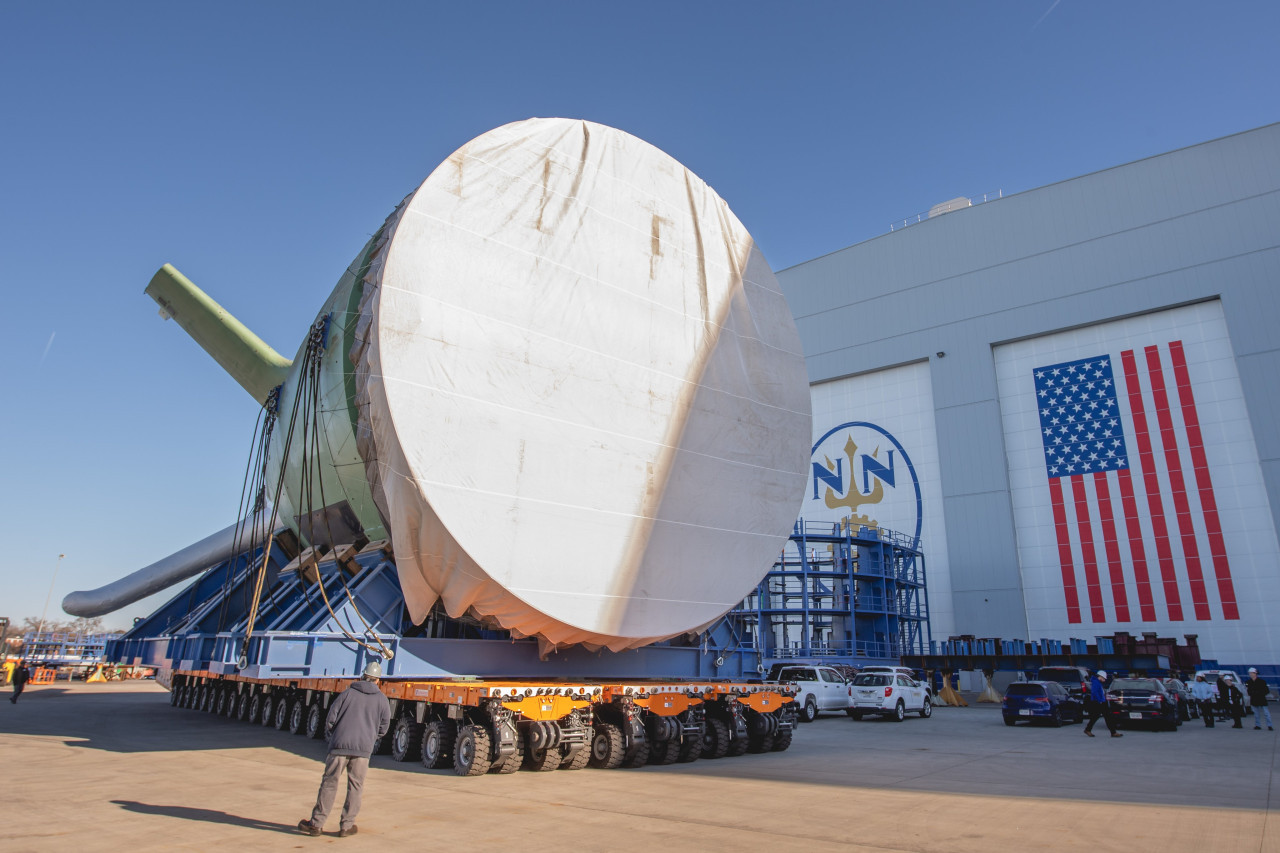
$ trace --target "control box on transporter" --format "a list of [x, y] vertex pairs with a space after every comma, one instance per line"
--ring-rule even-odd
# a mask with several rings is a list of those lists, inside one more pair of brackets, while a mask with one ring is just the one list
[[[373, 655], [389, 661], [382, 685], [397, 711], [392, 751], [469, 774], [526, 767], [612, 766], [786, 748], [795, 714], [788, 689], [751, 683], [723, 617], [766, 573], [792, 528], [808, 475], [811, 428], [808, 385], [798, 335], [775, 278], [747, 231], [713, 190], [670, 156], [624, 132], [584, 121], [533, 118], [488, 132], [459, 149], [398, 206], [340, 279], [292, 361], [278, 354], [168, 264], [152, 280], [146, 291], [264, 407], [238, 524], [105, 588], [68, 595], [63, 609], [78, 615], [99, 615], [200, 573], [194, 585], [117, 644], [121, 656], [150, 657], [173, 687], [175, 703], [317, 732], [329, 702]], [[453, 642], [489, 642], [458, 654]]]

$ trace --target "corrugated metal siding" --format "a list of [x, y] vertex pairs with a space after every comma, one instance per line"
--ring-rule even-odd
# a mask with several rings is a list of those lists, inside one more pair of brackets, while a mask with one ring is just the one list
[[925, 358], [931, 362], [950, 565], [959, 630], [987, 635], [1026, 636], [991, 348], [994, 344], [1211, 298], [1222, 300], [1277, 528], [1280, 524], [1280, 412], [1276, 394], [1280, 365], [1280, 128], [1277, 124], [947, 214], [778, 273], [804, 342], [811, 381], [818, 382]]

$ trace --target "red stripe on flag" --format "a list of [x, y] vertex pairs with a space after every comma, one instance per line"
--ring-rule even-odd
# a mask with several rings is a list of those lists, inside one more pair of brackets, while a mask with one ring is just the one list
[[1089, 604], [1092, 621], [1097, 622], [1106, 622], [1106, 616], [1102, 596], [1096, 557], [1096, 551], [1091, 522], [1088, 498], [1085, 487], [1083, 475], [1075, 475], [1068, 478], [1071, 482], [1075, 507], [1076, 523], [1080, 538], [1083, 565], [1086, 582], [1086, 598]]
[[1067, 615], [1070, 623], [1081, 623], [1081, 614], [1075, 580], [1073, 560], [1071, 552], [1069, 531], [1060, 479], [1056, 477], [1050, 477], [1049, 482], [1063, 585], [1066, 597]]
[[1126, 350], [1121, 353], [1131, 411], [1135, 427], [1135, 435], [1139, 449], [1147, 501], [1154, 533], [1158, 561], [1161, 571], [1168, 613], [1170, 621], [1183, 621], [1183, 615], [1162, 501], [1145, 411], [1140, 389], [1135, 359], [1133, 350]]
[[1229, 620], [1240, 619], [1230, 568], [1203, 441], [1182, 342], [1174, 341], [1169, 344], [1173, 369], [1193, 464], [1193, 469], [1209, 541], [1209, 547], [1225, 618]]
[[1165, 385], [1158, 347], [1150, 345], [1144, 349], [1151, 382], [1153, 397], [1172, 493], [1196, 620], [1211, 620], [1211, 616], [1199, 553], [1199, 545], [1186, 492], [1185, 481]]
[[1103, 535], [1103, 539], [1117, 622], [1128, 622], [1130, 618], [1125, 584], [1109, 487], [1108, 472], [1100, 471], [1094, 473], [1093, 477]]
[[1140, 608], [1141, 621], [1150, 622], [1156, 620], [1156, 616], [1149, 577], [1145, 551], [1130, 470], [1126, 468], [1117, 471], [1117, 479], [1121, 495]]

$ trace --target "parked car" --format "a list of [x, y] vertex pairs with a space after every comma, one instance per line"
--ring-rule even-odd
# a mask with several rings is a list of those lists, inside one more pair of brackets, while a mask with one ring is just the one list
[[1034, 681], [1010, 684], [1002, 702], [1002, 714], [1005, 725], [1012, 726], [1021, 720], [1029, 722], [1046, 722], [1056, 727], [1067, 723], [1080, 723], [1085, 715], [1082, 701], [1073, 696], [1063, 685], [1053, 681]]
[[903, 720], [908, 712], [918, 712], [921, 717], [928, 718], [932, 713], [932, 700], [925, 686], [909, 676], [895, 672], [868, 672], [864, 669], [850, 683], [848, 689], [850, 704], [848, 714], [855, 720], [860, 720], [864, 715], [875, 714], [899, 721]]
[[1075, 666], [1046, 666], [1039, 669], [1036, 680], [1041, 682], [1052, 681], [1059, 684], [1070, 693], [1073, 698], [1082, 703], [1089, 692], [1089, 673], [1086, 668]]
[[830, 666], [798, 665], [774, 666], [769, 680], [795, 683], [799, 689], [795, 700], [800, 707], [799, 718], [802, 722], [812, 722], [820, 712], [835, 712], [846, 711], [851, 708], [848, 683], [840, 672]]
[[1117, 725], [1131, 725], [1135, 723], [1150, 723], [1157, 729], [1176, 731], [1181, 722], [1178, 716], [1176, 698], [1169, 693], [1160, 680], [1152, 678], [1115, 678], [1107, 689], [1108, 703], [1108, 713]]
[[878, 665], [869, 665], [864, 667], [859, 671], [862, 673], [891, 673], [903, 675], [921, 684], [932, 699], [933, 693], [932, 687], [927, 681], [921, 673], [904, 666]]
[[1184, 722], [1199, 717], [1199, 711], [1197, 705], [1192, 696], [1189, 687], [1179, 679], [1170, 677], [1162, 680], [1166, 690], [1176, 698], [1179, 719]]

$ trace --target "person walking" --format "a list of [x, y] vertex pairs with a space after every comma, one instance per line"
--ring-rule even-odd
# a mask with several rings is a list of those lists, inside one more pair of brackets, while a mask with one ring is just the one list
[[25, 661], [20, 661], [12, 674], [12, 680], [13, 694], [10, 700], [12, 704], [16, 704], [25, 687], [25, 685], [30, 678], [31, 673]]
[[1211, 728], [1215, 726], [1214, 689], [1212, 685], [1206, 682], [1203, 675], [1199, 673], [1191, 685], [1191, 693], [1200, 711], [1205, 727]]
[[361, 807], [363, 785], [368, 769], [370, 757], [378, 740], [387, 733], [390, 723], [389, 702], [375, 682], [381, 675], [381, 663], [372, 660], [365, 668], [361, 679], [353, 682], [334, 702], [327, 715], [325, 727], [329, 746], [324, 772], [311, 817], [298, 822], [298, 831], [311, 836], [319, 836], [334, 802], [341, 775], [345, 769], [347, 776], [347, 792], [340, 820], [339, 838], [356, 834], [358, 829], [354, 821]]
[[1243, 698], [1239, 688], [1230, 675], [1220, 675], [1217, 681], [1220, 705], [1224, 712], [1224, 716], [1229, 717], [1233, 720], [1232, 728], [1237, 729], [1242, 728], [1242, 710]]
[[1258, 676], [1257, 669], [1251, 667], [1248, 671], [1248, 680], [1246, 684], [1246, 689], [1252, 710], [1255, 716], [1255, 730], [1260, 730], [1264, 714], [1268, 730], [1273, 731], [1271, 715], [1268, 706], [1269, 686]]
[[1106, 671], [1100, 670], [1091, 678], [1088, 706], [1089, 719], [1084, 730], [1085, 736], [1094, 737], [1092, 729], [1096, 721], [1101, 717], [1113, 738], [1124, 736], [1116, 730], [1115, 724], [1109, 713], [1105, 688], [1103, 682], [1107, 676]]

